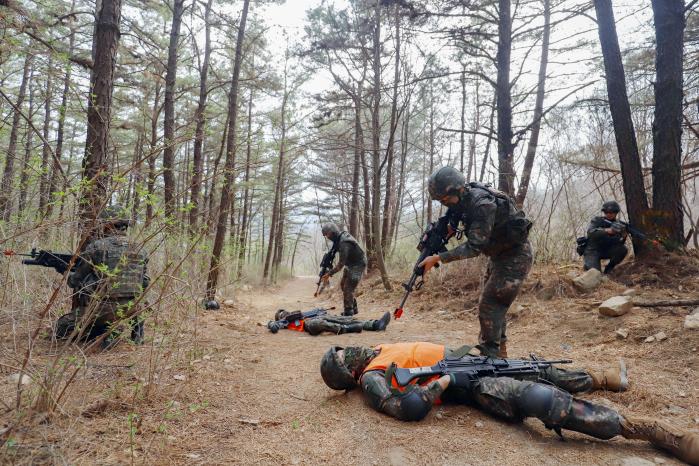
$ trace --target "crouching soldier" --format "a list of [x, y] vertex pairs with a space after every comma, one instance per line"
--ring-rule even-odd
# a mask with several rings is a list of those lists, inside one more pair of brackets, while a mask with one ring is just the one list
[[322, 235], [333, 243], [333, 247], [339, 254], [339, 258], [337, 264], [327, 273], [320, 279], [327, 283], [330, 277], [343, 270], [341, 282], [341, 287], [343, 294], [343, 302], [344, 308], [343, 315], [350, 316], [357, 314], [358, 310], [357, 302], [355, 296], [355, 291], [362, 278], [367, 266], [367, 259], [364, 251], [354, 237], [345, 231], [340, 231], [338, 227], [333, 223], [329, 223], [322, 226]]
[[597, 216], [592, 219], [587, 230], [587, 241], [584, 252], [584, 269], [588, 270], [592, 268], [602, 271], [601, 264], [601, 259], [610, 259], [604, 270], [604, 274], [609, 274], [613, 270], [615, 266], [622, 262], [628, 252], [625, 243], [628, 233], [624, 224], [617, 222], [617, 217], [620, 210], [619, 204], [615, 201], [606, 201], [602, 206], [603, 216]]
[[648, 441], [690, 464], [699, 465], [699, 434], [683, 431], [656, 419], [623, 415], [611, 408], [573, 397], [571, 393], [599, 390], [622, 391], [628, 388], [625, 365], [602, 371], [560, 369], [552, 366], [542, 367], [538, 376], [544, 383], [528, 380], [526, 376], [516, 378], [483, 376], [454, 372], [446, 375], [414, 380], [406, 386], [399, 386], [393, 374], [397, 368], [414, 368], [434, 365], [449, 356], [468, 358], [467, 348], [452, 350], [436, 344], [422, 342], [379, 345], [375, 347], [333, 347], [322, 356], [321, 375], [327, 386], [335, 390], [350, 390], [360, 386], [373, 409], [405, 421], [418, 421], [424, 418], [435, 403], [444, 402], [474, 405], [495, 416], [511, 421], [520, 421], [529, 417], [538, 418], [549, 428], [559, 433], [563, 428], [606, 440], [617, 436]]
[[90, 340], [110, 331], [109, 336], [102, 341], [104, 348], [111, 346], [126, 327], [131, 327], [131, 339], [138, 344], [143, 343], [143, 319], [141, 310], [145, 304], [139, 302], [139, 297], [150, 282], [146, 272], [147, 257], [141, 248], [129, 241], [126, 235], [129, 221], [122, 208], [115, 206], [103, 210], [98, 220], [97, 231], [94, 238], [80, 255], [81, 260], [75, 270], [68, 276], [68, 284], [78, 295], [78, 306], [58, 319], [55, 326], [55, 334], [57, 338], [77, 337]]

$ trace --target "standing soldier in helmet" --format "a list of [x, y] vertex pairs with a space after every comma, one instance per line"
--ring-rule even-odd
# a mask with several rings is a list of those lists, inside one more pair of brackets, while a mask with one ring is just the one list
[[[110, 331], [110, 336], [103, 341], [103, 346], [108, 347], [119, 335], [120, 328], [113, 328], [115, 324], [126, 324], [133, 315], [137, 313], [140, 307], [135, 303], [149, 283], [146, 267], [147, 258], [141, 248], [130, 242], [126, 236], [129, 220], [123, 209], [118, 206], [105, 208], [99, 215], [95, 235], [81, 254], [80, 265], [68, 276], [68, 284], [79, 296], [79, 305], [67, 314], [59, 318], [55, 327], [56, 338], [67, 338], [72, 335], [92, 339]], [[132, 341], [141, 345], [143, 339], [143, 319], [137, 316], [130, 320]]]
[[348, 316], [354, 315], [358, 313], [358, 308], [356, 299], [354, 295], [356, 289], [367, 267], [367, 260], [365, 252], [358, 243], [356, 239], [346, 231], [340, 231], [338, 227], [333, 223], [327, 223], [322, 226], [322, 235], [333, 243], [333, 248], [337, 250], [339, 254], [339, 258], [337, 264], [328, 272], [321, 279], [327, 283], [331, 277], [343, 269], [341, 283], [341, 287], [343, 294], [343, 302], [344, 308], [343, 315]]
[[427, 273], [432, 267], [441, 262], [445, 263], [474, 257], [483, 254], [490, 258], [479, 304], [479, 318], [480, 324], [479, 347], [484, 355], [506, 357], [506, 312], [516, 297], [532, 265], [533, 257], [528, 235], [532, 224], [509, 196], [486, 185], [474, 182], [467, 184], [463, 174], [451, 167], [441, 167], [430, 176], [428, 187], [430, 197], [448, 208], [446, 213], [451, 225], [462, 224], [467, 241], [448, 251], [428, 257], [419, 264]]
[[603, 203], [602, 208], [603, 216], [597, 216], [592, 219], [587, 230], [587, 243], [585, 247], [584, 258], [584, 269], [588, 270], [592, 268], [602, 271], [601, 264], [601, 259], [610, 259], [604, 270], [604, 274], [609, 274], [613, 270], [615, 266], [622, 262], [629, 251], [624, 244], [628, 234], [623, 224], [617, 222], [617, 217], [620, 210], [619, 204], [615, 201], [608, 201]]

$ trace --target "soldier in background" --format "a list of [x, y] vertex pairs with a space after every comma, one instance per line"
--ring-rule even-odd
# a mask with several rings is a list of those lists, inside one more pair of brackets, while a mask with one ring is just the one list
[[345, 231], [340, 231], [338, 227], [333, 223], [327, 223], [322, 226], [322, 233], [325, 238], [333, 242], [333, 247], [337, 249], [339, 256], [337, 264], [320, 279], [327, 283], [331, 277], [342, 270], [343, 273], [340, 285], [343, 293], [344, 316], [351, 316], [358, 313], [358, 308], [355, 296], [355, 291], [362, 278], [367, 266], [367, 259], [364, 251], [354, 237]]
[[68, 313], [59, 318], [55, 325], [55, 334], [57, 338], [79, 337], [90, 340], [110, 331], [109, 336], [103, 340], [103, 347], [110, 347], [127, 326], [131, 326], [131, 339], [138, 344], [143, 343], [143, 321], [139, 311], [144, 306], [136, 302], [150, 282], [147, 273], [147, 257], [141, 248], [129, 241], [127, 231], [130, 221], [122, 207], [114, 206], [105, 209], [100, 213], [95, 235], [80, 256], [81, 260], [76, 268], [68, 277], [68, 284], [79, 296], [78, 305]]
[[592, 219], [587, 230], [587, 241], [584, 252], [584, 271], [593, 268], [601, 271], [601, 259], [609, 259], [608, 263], [604, 269], [603, 273], [608, 274], [613, 270], [615, 266], [622, 262], [628, 253], [628, 250], [624, 244], [628, 235], [625, 226], [617, 221], [617, 217], [620, 210], [619, 204], [615, 201], [608, 201], [603, 203], [602, 208], [603, 216], [597, 216]]

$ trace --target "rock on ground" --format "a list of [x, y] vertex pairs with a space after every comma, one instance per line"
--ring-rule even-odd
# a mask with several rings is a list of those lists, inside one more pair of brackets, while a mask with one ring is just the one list
[[595, 269], [590, 269], [585, 272], [572, 280], [573, 284], [578, 290], [583, 291], [591, 291], [595, 289], [602, 283], [603, 279], [603, 274], [599, 270]]
[[686, 316], [684, 323], [684, 328], [689, 329], [699, 329], [699, 308], [696, 308], [692, 313], [692, 314]]
[[629, 312], [633, 306], [631, 298], [627, 296], [615, 296], [604, 301], [599, 307], [599, 314], [610, 317], [617, 317], [625, 314]]

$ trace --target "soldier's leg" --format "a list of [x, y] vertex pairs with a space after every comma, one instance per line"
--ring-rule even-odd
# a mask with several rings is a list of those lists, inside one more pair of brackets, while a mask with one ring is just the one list
[[354, 295], [357, 287], [362, 277], [364, 271], [364, 267], [346, 267], [343, 276], [344, 285], [343, 288], [343, 296], [345, 315], [354, 315], [358, 313], [358, 309], [357, 302]]
[[340, 287], [343, 293], [343, 316], [352, 316], [354, 313], [353, 295], [350, 289], [349, 280], [349, 273], [347, 268], [345, 267], [340, 283]]
[[626, 365], [623, 360], [620, 360], [618, 365], [601, 370], [581, 369], [565, 369], [553, 366], [546, 367], [541, 370], [540, 377], [541, 378], [568, 392], [573, 393], [585, 392], [597, 390], [624, 391], [628, 389], [628, 381]]
[[505, 316], [507, 311], [517, 295], [531, 267], [532, 261], [532, 251], [528, 242], [518, 247], [491, 259], [489, 266], [489, 274], [482, 293], [479, 305], [480, 334], [479, 338], [480, 348], [483, 353], [489, 356], [496, 356], [500, 354], [500, 343], [506, 340], [506, 331]]
[[610, 259], [604, 270], [604, 273], [607, 274], [613, 270], [615, 266], [622, 262], [628, 253], [627, 247], [623, 244], [618, 244], [618, 245], [611, 247], [607, 252], [609, 259]]
[[390, 312], [386, 312], [380, 319], [363, 321], [363, 330], [370, 331], [384, 331], [387, 327], [390, 321], [391, 317]]
[[77, 310], [74, 310], [60, 317], [56, 322], [54, 326], [54, 334], [57, 339], [65, 339], [69, 338], [76, 328], [76, 324], [78, 312]]
[[583, 255], [584, 263], [584, 270], [588, 270], [593, 268], [599, 270], [601, 273], [601, 258], [600, 254], [598, 250], [589, 246], [585, 250], [584, 257]]
[[323, 332], [327, 332], [336, 334], [353, 333], [358, 333], [362, 331], [364, 323], [347, 316], [321, 316], [314, 318], [305, 320], [304, 324], [304, 328], [310, 335], [317, 335]]

